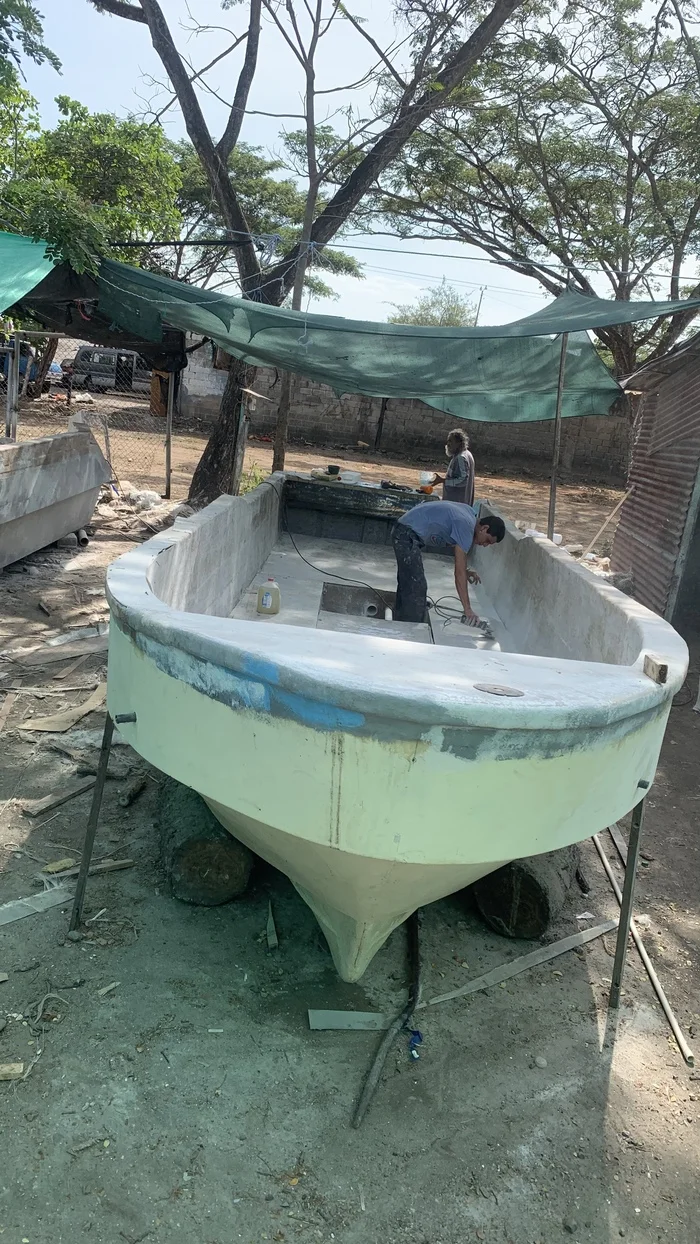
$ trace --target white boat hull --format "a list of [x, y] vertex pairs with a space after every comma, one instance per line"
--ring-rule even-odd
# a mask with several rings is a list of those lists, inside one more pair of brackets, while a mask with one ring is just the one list
[[[120, 727], [133, 746], [154, 765], [200, 793], [229, 832], [288, 875], [319, 920], [342, 978], [357, 981], [390, 932], [418, 907], [456, 891], [512, 859], [553, 850], [588, 837], [626, 813], [640, 798], [640, 781], [652, 781], [674, 688], [683, 677], [684, 644], [661, 622], [677, 661], [668, 685], [659, 687], [635, 668], [497, 653], [441, 651], [429, 645], [378, 639], [362, 647], [364, 637], [280, 626], [275, 629], [215, 616], [193, 615], [154, 599], [154, 554], [175, 548], [182, 568], [190, 519], [181, 532], [158, 538], [117, 562], [109, 584], [114, 616], [110, 632], [109, 707], [112, 714], [136, 712], [136, 724]], [[519, 699], [479, 693], [479, 680], [510, 683], [523, 690]], [[353, 644], [359, 643], [363, 659], [358, 672]], [[187, 589], [179, 572], [177, 591]]]

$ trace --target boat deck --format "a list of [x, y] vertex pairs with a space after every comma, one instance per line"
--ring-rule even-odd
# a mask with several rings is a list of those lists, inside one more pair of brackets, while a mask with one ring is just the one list
[[[496, 651], [518, 651], [512, 638], [480, 584], [470, 588], [470, 597], [475, 613], [489, 620], [495, 636], [494, 640], [487, 639], [476, 630], [460, 623], [458, 616], [447, 619], [431, 608], [429, 624], [402, 623], [366, 616], [362, 613], [336, 612], [324, 606], [323, 591], [325, 584], [343, 584], [335, 575], [351, 580], [347, 588], [365, 584], [371, 589], [394, 592], [396, 587], [396, 563], [392, 550], [384, 546], [295, 535], [294, 540], [300, 552], [313, 566], [307, 564], [295, 549], [289, 536], [285, 534], [279, 540], [232, 613], [233, 618], [274, 626], [279, 624], [375, 636], [455, 647]], [[424, 563], [430, 599], [456, 610], [460, 609], [455, 587], [453, 559], [424, 553]], [[257, 590], [271, 576], [277, 581], [281, 592], [281, 611], [273, 616], [257, 614]]]

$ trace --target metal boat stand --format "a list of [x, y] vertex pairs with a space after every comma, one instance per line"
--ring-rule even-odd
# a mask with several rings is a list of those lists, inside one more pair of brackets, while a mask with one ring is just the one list
[[632, 913], [637, 870], [639, 860], [644, 813], [645, 796], [633, 807], [621, 907], [618, 928], [611, 986], [609, 997], [609, 1008], [618, 1009], [627, 953], [632, 917]]
[[102, 802], [115, 725], [136, 722], [136, 713], [115, 715], [114, 720], [108, 712], [106, 717], [96, 778], [82, 851], [81, 860], [73, 906], [69, 924], [69, 932], [78, 929], [81, 922], [83, 905], [87, 879], [93, 852], [96, 833]]

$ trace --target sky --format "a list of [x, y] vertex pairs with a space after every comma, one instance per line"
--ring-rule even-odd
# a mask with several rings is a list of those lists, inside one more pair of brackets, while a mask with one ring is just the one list
[[[461, 293], [481, 302], [479, 324], [501, 323], [533, 313], [550, 299], [535, 281], [485, 261], [478, 250], [460, 244], [354, 235], [339, 243], [363, 264], [365, 280], [336, 276], [323, 277], [338, 292], [338, 300], [313, 300], [309, 309], [356, 318], [385, 320], [396, 304], [413, 303], [422, 292], [445, 279]], [[124, 115], [143, 112], [156, 98], [159, 107], [167, 100], [165, 72], [151, 45], [146, 26], [98, 13], [87, 0], [38, 0], [44, 15], [45, 40], [63, 62], [60, 76], [49, 66], [24, 65], [26, 84], [39, 103], [44, 126], [57, 123], [56, 94], [68, 94], [94, 110]], [[241, 138], [272, 153], [280, 151], [280, 130], [301, 128], [301, 120], [261, 114], [300, 113], [301, 68], [281, 35], [268, 19], [263, 26], [258, 69]], [[245, 26], [245, 6], [237, 3], [224, 12], [218, 0], [160, 0], [177, 45], [199, 69], [232, 42]], [[361, 106], [368, 98], [363, 88], [344, 93], [337, 88], [358, 80], [376, 58], [359, 35], [343, 23], [332, 28], [324, 41], [317, 86], [333, 93], [323, 96], [318, 121], [323, 122], [331, 108], [353, 102]], [[223, 129], [240, 62], [240, 53], [233, 53], [206, 78], [221, 99], [205, 93], [199, 96], [215, 138]], [[382, 46], [393, 36], [389, 0], [355, 0], [352, 12], [366, 17], [366, 28]], [[186, 136], [180, 111], [173, 107], [162, 120], [171, 138]], [[195, 36], [193, 11], [199, 24], [211, 28]]]

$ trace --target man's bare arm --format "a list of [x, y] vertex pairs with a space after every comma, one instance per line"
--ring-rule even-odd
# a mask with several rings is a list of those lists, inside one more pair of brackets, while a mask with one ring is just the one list
[[465, 616], [470, 617], [476, 616], [471, 606], [469, 598], [468, 581], [467, 556], [463, 549], [456, 545], [455, 548], [455, 584], [458, 595], [464, 610]]

